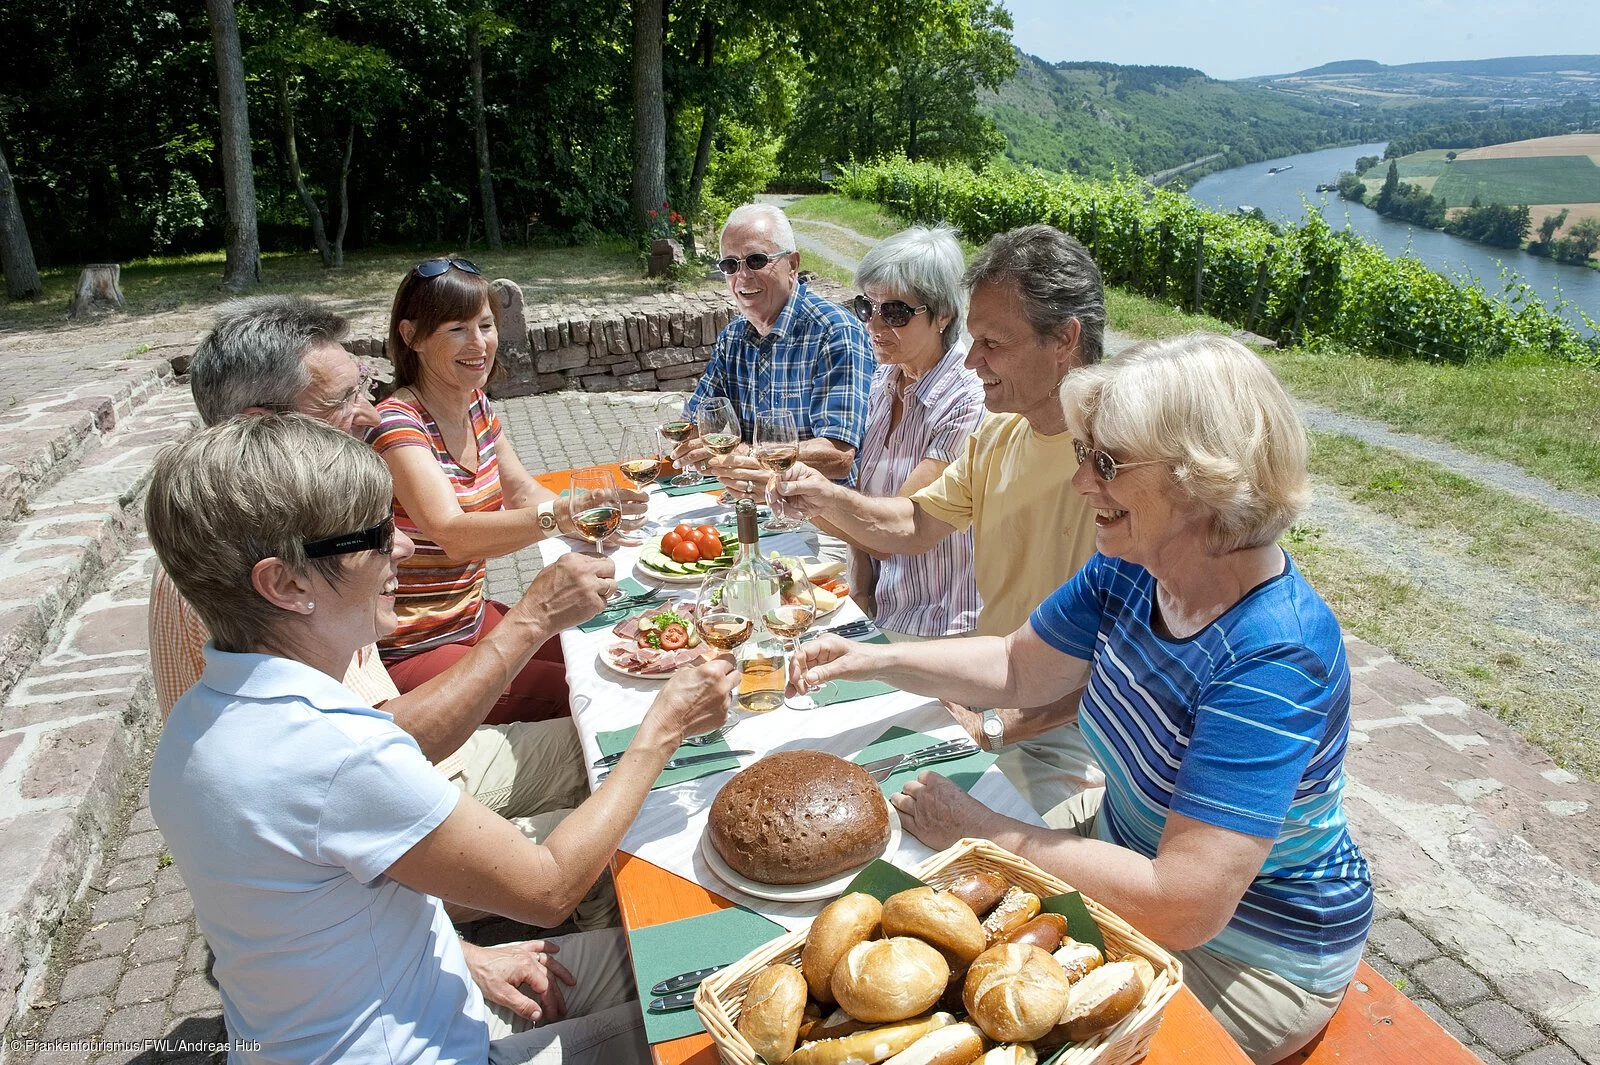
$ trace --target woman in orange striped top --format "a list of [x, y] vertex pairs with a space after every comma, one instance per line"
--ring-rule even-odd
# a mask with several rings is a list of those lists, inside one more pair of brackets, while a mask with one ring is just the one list
[[[493, 373], [498, 342], [497, 322], [488, 284], [476, 266], [461, 258], [428, 259], [409, 272], [396, 292], [386, 350], [395, 368], [397, 391], [378, 405], [381, 420], [368, 439], [388, 465], [394, 478], [395, 524], [415, 542], [416, 552], [400, 566], [396, 610], [400, 625], [379, 645], [391, 676], [402, 693], [424, 684], [456, 661], [503, 617], [506, 608], [486, 596], [486, 559], [515, 552], [548, 535], [575, 533], [568, 504], [532, 479], [519, 460], [483, 389]], [[540, 720], [569, 713], [564, 667], [557, 640], [541, 649], [508, 688], [487, 723]], [[541, 527], [541, 512], [553, 521], [549, 530]]]

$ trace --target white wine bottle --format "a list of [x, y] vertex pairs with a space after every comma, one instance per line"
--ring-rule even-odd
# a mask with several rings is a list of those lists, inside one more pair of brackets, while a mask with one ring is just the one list
[[752, 620], [755, 629], [737, 651], [737, 659], [742, 677], [737, 697], [741, 709], [751, 713], [763, 713], [782, 706], [787, 664], [783, 645], [761, 620], [779, 604], [780, 573], [760, 553], [756, 506], [751, 500], [741, 500], [736, 507], [739, 549], [727, 578], [725, 596], [733, 598], [740, 614]]

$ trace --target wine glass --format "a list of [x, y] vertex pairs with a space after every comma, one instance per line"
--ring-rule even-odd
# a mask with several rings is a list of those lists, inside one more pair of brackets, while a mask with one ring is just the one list
[[802, 522], [783, 513], [782, 502], [776, 493], [778, 475], [790, 468], [798, 459], [798, 429], [793, 415], [788, 410], [765, 410], [758, 414], [754, 437], [754, 454], [761, 466], [774, 474], [768, 484], [766, 496], [773, 515], [762, 527], [771, 532], [788, 531], [799, 527]]
[[[732, 402], [725, 397], [713, 397], [702, 405], [698, 413], [697, 426], [701, 440], [713, 454], [720, 457], [731, 453], [741, 444], [741, 427]], [[718, 500], [725, 505], [729, 505], [735, 500], [730, 493], [724, 492]]]
[[[572, 516], [579, 535], [595, 545], [595, 553], [601, 553], [600, 545], [617, 531], [621, 522], [622, 508], [615, 481], [610, 472], [602, 468], [594, 467], [576, 471], [571, 477]], [[614, 600], [622, 595], [618, 588], [607, 600]]]
[[[819, 613], [816, 603], [814, 587], [805, 574], [802, 561], [795, 558], [779, 558], [772, 561], [780, 573], [780, 593], [776, 600], [769, 602], [762, 618], [765, 627], [782, 640], [786, 654], [791, 660], [798, 648], [799, 639], [815, 622]], [[814, 696], [825, 688], [825, 684], [809, 688], [785, 699], [783, 705], [796, 710], [812, 710], [818, 705]]]
[[[681, 444], [695, 434], [695, 424], [681, 413], [665, 420], [659, 427], [660, 436], [673, 445]], [[686, 465], [683, 470], [669, 482], [671, 485], [683, 487], [699, 484], [703, 478], [700, 470]]]
[[[755, 619], [759, 616], [746, 590], [748, 581], [730, 581], [731, 572], [724, 570], [708, 573], [701, 584], [694, 605], [696, 630], [706, 643], [721, 652], [734, 653], [746, 642], [755, 630]], [[736, 719], [739, 702], [737, 694], [730, 708], [730, 716]], [[735, 722], [730, 719], [728, 728]]]
[[[664, 458], [657, 432], [645, 426], [626, 426], [621, 439], [619, 466], [624, 476], [639, 490], [647, 493], [659, 474]], [[618, 542], [635, 546], [643, 543], [645, 538], [643, 534], [647, 521], [647, 514], [635, 519], [624, 519], [622, 523], [623, 532]]]

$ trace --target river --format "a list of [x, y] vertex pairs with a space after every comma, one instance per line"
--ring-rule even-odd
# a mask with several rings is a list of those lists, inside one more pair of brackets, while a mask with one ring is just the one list
[[[1302, 198], [1321, 207], [1324, 217], [1337, 228], [1347, 222], [1351, 229], [1396, 257], [1409, 251], [1442, 274], [1477, 278], [1487, 291], [1499, 291], [1502, 266], [1527, 284], [1550, 305], [1561, 296], [1592, 317], [1600, 320], [1600, 271], [1561, 264], [1519, 252], [1496, 249], [1444, 233], [1385, 219], [1369, 208], [1342, 200], [1335, 192], [1316, 193], [1316, 184], [1333, 182], [1341, 171], [1353, 169], [1357, 157], [1382, 154], [1386, 143], [1380, 142], [1295, 155], [1211, 174], [1194, 183], [1189, 195], [1204, 205], [1229, 212], [1242, 205], [1258, 207], [1273, 221], [1295, 223], [1305, 218]], [[1269, 168], [1293, 166], [1292, 170], [1269, 175]], [[1582, 322], [1570, 307], [1567, 317]]]

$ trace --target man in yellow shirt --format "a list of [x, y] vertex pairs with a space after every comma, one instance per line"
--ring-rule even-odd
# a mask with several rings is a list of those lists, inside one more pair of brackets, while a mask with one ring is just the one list
[[[955, 461], [933, 483], [909, 496], [869, 497], [839, 486], [797, 464], [779, 490], [807, 516], [817, 515], [867, 550], [889, 554], [920, 554], [951, 534], [973, 527], [975, 577], [983, 603], [976, 632], [1006, 636], [1024, 625], [1035, 607], [1072, 576], [1094, 552], [1094, 512], [1069, 485], [1078, 466], [1058, 393], [1067, 372], [1100, 359], [1106, 321], [1100, 272], [1083, 246], [1051, 226], [1032, 225], [995, 236], [968, 268], [970, 348], [965, 363], [982, 381], [987, 413]], [[978, 742], [1002, 752], [999, 766], [1041, 814], [1102, 779], [1075, 724], [1081, 690], [1048, 707], [977, 710], [945, 703]]]

